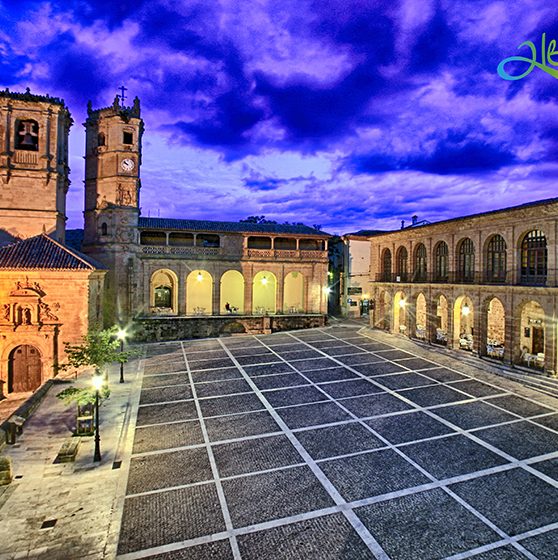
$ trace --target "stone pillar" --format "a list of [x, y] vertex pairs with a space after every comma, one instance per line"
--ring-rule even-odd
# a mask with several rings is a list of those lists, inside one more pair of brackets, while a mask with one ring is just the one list
[[487, 352], [486, 346], [487, 334], [487, 308], [483, 305], [481, 296], [479, 297], [477, 311], [474, 318], [473, 337], [473, 348], [479, 356], [486, 356]]
[[212, 315], [219, 315], [221, 310], [220, 309], [220, 295], [221, 279], [221, 275], [219, 271], [215, 271], [213, 280], [212, 301]]
[[281, 268], [277, 271], [276, 278], [276, 313], [280, 311], [285, 314], [284, 303], [284, 283], [285, 271], [282, 265]]
[[182, 265], [179, 270], [178, 279], [178, 287], [177, 285], [178, 293], [178, 316], [186, 316], [186, 300], [187, 296], [186, 289], [186, 282], [187, 272]]
[[[555, 312], [551, 315], [545, 315], [544, 327], [545, 345], [544, 349], [545, 355], [545, 361], [544, 366], [545, 372], [554, 376], [557, 370], [556, 363], [557, 358], [556, 347], [557, 343], [556, 330], [556, 320], [557, 320]], [[556, 309], [556, 301], [554, 303], [553, 309]]]
[[[514, 318], [513, 305], [511, 309], [506, 309], [505, 320], [505, 337], [504, 346], [505, 344], [504, 362], [510, 365], [514, 364], [516, 362], [517, 348], [520, 340], [519, 333], [520, 324], [521, 318]], [[520, 348], [518, 352], [522, 352]]]
[[405, 315], [405, 319], [406, 333], [409, 338], [414, 338], [416, 334], [416, 297], [412, 297], [410, 293], [406, 298]]
[[253, 267], [251, 264], [244, 274], [245, 279], [244, 292], [244, 306], [245, 314], [250, 315], [253, 313], [252, 306], [253, 279]]

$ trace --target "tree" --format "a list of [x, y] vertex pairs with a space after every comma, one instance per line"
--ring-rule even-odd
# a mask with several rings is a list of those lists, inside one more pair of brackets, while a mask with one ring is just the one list
[[[107, 329], [93, 329], [86, 335], [82, 337], [82, 344], [74, 345], [64, 341], [65, 350], [68, 361], [59, 368], [63, 370], [71, 368], [79, 369], [87, 366], [94, 367], [96, 375], [102, 375], [105, 371], [106, 366], [111, 363], [126, 363], [136, 352], [128, 351], [120, 351], [120, 341], [116, 338], [117, 326]], [[80, 388], [70, 387], [58, 393], [57, 397], [67, 403], [75, 402], [80, 406], [94, 402], [96, 391], [91, 387]], [[107, 398], [110, 393], [106, 382], [101, 393], [101, 398]]]
[[244, 219], [240, 220], [240, 222], [245, 223], [266, 224], [277, 224], [277, 222], [273, 220], [267, 220], [264, 215], [259, 216], [255, 215], [256, 216], [250, 216]]

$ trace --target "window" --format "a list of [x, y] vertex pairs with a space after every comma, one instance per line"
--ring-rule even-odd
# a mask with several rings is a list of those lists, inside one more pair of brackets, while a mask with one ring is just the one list
[[414, 280], [418, 282], [423, 282], [427, 280], [427, 253], [425, 245], [421, 243], [417, 247], [415, 252], [414, 275]]
[[220, 239], [219, 235], [211, 234], [197, 234], [196, 239], [196, 246], [211, 247], [215, 248], [220, 247]]
[[521, 283], [544, 285], [546, 283], [547, 267], [547, 247], [546, 238], [543, 232], [538, 230], [533, 230], [526, 234], [521, 245]]
[[458, 249], [457, 276], [456, 280], [459, 282], [473, 282], [474, 278], [474, 244], [470, 238], [465, 238], [460, 243]]
[[292, 238], [286, 238], [276, 237], [274, 240], [274, 248], [277, 250], [297, 250], [297, 244], [296, 239]]
[[172, 291], [170, 287], [166, 286], [157, 286], [154, 291], [154, 306], [161, 308], [172, 308]]
[[167, 244], [166, 232], [152, 231], [142, 231], [140, 235], [140, 245], [154, 245], [163, 246]]
[[382, 263], [382, 280], [387, 282], [391, 281], [391, 277], [392, 261], [391, 252], [389, 249], [385, 249], [383, 254]]
[[486, 271], [485, 278], [486, 282], [501, 282], [505, 281], [506, 275], [507, 258], [506, 251], [506, 243], [501, 235], [494, 235], [491, 238], [487, 246], [486, 261]]
[[133, 133], [128, 131], [123, 131], [123, 144], [128, 145], [133, 145]]
[[267, 237], [253, 236], [248, 237], [247, 246], [250, 249], [271, 249], [271, 238]]
[[449, 252], [448, 247], [446, 243], [442, 241], [436, 245], [435, 252], [435, 280], [439, 282], [448, 282], [448, 268]]
[[104, 146], [105, 144], [105, 134], [101, 132], [101, 133], [98, 134], [97, 141], [97, 145], [100, 146]]
[[38, 151], [39, 146], [38, 139], [39, 126], [37, 122], [33, 120], [21, 120], [16, 122], [16, 127], [15, 148], [21, 150]]
[[108, 227], [106, 223], [102, 223], [101, 228], [101, 235], [106, 236], [108, 233]]
[[398, 281], [407, 281], [408, 259], [408, 253], [406, 247], [400, 247], [397, 252], [396, 261], [396, 275]]

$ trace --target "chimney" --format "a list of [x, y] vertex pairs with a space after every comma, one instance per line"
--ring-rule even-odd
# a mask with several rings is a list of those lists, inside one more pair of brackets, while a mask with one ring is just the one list
[[412, 218], [412, 225], [416, 225], [418, 221], [418, 217], [417, 215], [413, 215]]
[[401, 229], [404, 229], [405, 225], [405, 220], [401, 220]]

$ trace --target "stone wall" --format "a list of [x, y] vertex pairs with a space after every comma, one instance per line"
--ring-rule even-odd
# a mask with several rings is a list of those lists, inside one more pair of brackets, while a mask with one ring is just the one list
[[281, 331], [321, 327], [326, 325], [328, 316], [319, 314], [302, 315], [247, 316], [216, 316], [194, 317], [155, 317], [136, 319], [134, 323], [134, 342], [150, 342], [212, 337], [231, 334], [267, 334]]

